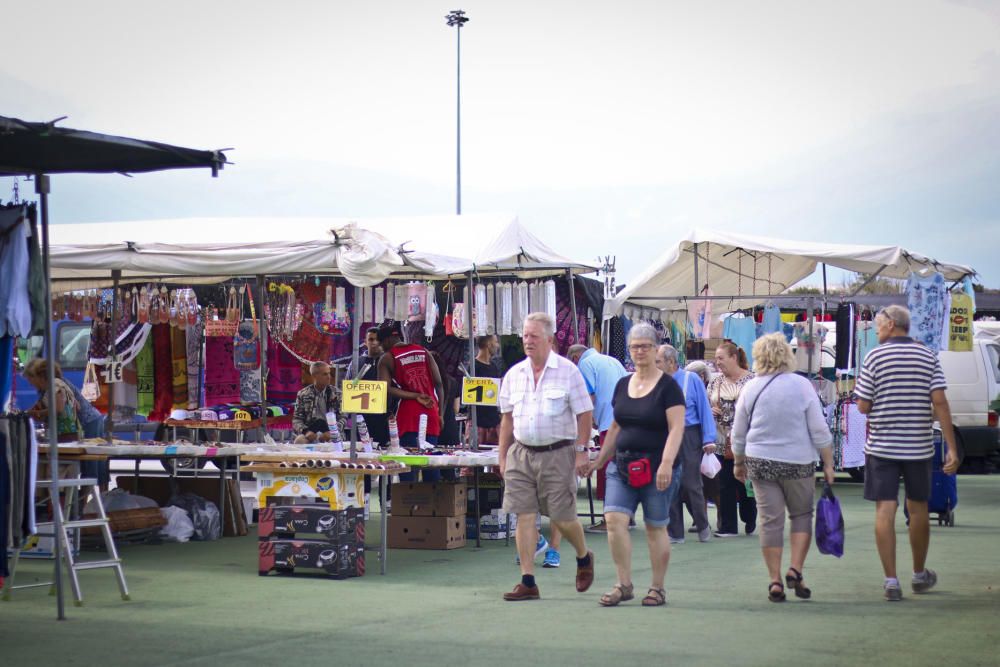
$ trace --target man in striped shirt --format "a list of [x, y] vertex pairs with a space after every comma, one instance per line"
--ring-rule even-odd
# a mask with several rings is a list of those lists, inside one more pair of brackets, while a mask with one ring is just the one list
[[898, 505], [899, 479], [903, 477], [909, 520], [909, 535], [913, 557], [912, 590], [916, 593], [927, 592], [937, 581], [936, 572], [925, 567], [930, 531], [928, 504], [931, 489], [933, 445], [933, 420], [937, 417], [947, 448], [943, 469], [946, 474], [955, 474], [959, 464], [949, 405], [945, 396], [946, 382], [937, 356], [933, 351], [909, 337], [910, 313], [905, 307], [892, 305], [880, 311], [874, 320], [880, 345], [866, 356], [855, 390], [859, 410], [868, 415], [869, 431], [866, 453], [864, 498], [876, 502], [875, 538], [885, 575], [884, 594], [888, 601], [901, 601], [902, 594], [896, 571], [895, 517]]

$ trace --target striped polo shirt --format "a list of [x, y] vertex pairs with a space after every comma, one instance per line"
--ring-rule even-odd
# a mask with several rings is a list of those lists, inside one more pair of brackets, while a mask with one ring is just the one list
[[883, 458], [902, 460], [921, 460], [933, 457], [933, 413], [930, 393], [936, 389], [946, 390], [946, 381], [937, 355], [926, 346], [908, 337], [898, 337], [889, 339], [867, 354], [856, 384], [855, 396], [873, 403], [868, 417], [869, 433], [865, 452]]

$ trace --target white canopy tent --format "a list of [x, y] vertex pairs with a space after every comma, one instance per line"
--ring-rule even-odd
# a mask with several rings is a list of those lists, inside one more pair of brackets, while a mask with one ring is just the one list
[[778, 295], [810, 275], [822, 264], [872, 276], [905, 279], [913, 272], [936, 270], [952, 281], [977, 273], [971, 267], [954, 264], [945, 264], [898, 246], [882, 246], [804, 242], [703, 229], [692, 231], [652, 264], [605, 306], [605, 319], [620, 314], [627, 302], [636, 306], [661, 310], [683, 308], [683, 301], [699, 294], [707, 284], [715, 295], [738, 297], [731, 300], [734, 308], [748, 307], [760, 303], [770, 295]]
[[560, 274], [568, 269], [575, 273], [595, 271], [596, 267], [574, 261], [554, 252], [511, 216], [484, 215], [365, 218], [198, 218], [54, 225], [52, 229], [52, 277], [64, 290], [108, 286], [112, 269], [120, 271], [122, 283], [183, 275], [188, 282], [216, 282], [233, 275], [277, 275], [293, 273], [328, 273], [344, 275], [353, 285], [366, 286], [376, 284], [390, 276], [434, 277], [461, 276], [470, 272], [515, 274], [523, 278]]

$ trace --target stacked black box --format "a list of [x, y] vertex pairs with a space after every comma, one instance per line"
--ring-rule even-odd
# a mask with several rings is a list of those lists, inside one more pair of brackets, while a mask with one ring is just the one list
[[[278, 505], [260, 509], [258, 526], [259, 538], [259, 573], [262, 577], [273, 571], [284, 573], [292, 572], [299, 568], [319, 568], [334, 578], [341, 579], [365, 575], [365, 527], [362, 508], [349, 508], [342, 510], [332, 510], [326, 505]], [[302, 534], [316, 535], [303, 540]]]

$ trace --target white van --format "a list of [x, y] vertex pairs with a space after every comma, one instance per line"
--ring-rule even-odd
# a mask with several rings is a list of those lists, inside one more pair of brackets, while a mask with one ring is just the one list
[[941, 351], [939, 357], [948, 386], [946, 393], [954, 423], [959, 429], [965, 456], [969, 467], [978, 468], [986, 462], [975, 461], [980, 457], [988, 458], [996, 454], [998, 447], [998, 414], [990, 406], [1000, 395], [1000, 343], [990, 337], [976, 336], [972, 352], [959, 352]]

